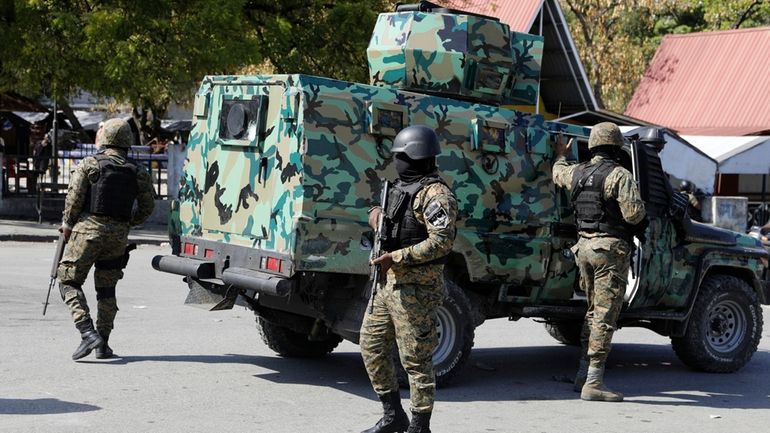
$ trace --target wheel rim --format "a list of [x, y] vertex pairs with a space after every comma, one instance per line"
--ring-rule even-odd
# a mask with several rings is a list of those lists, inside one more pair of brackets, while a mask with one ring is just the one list
[[437, 324], [438, 344], [433, 354], [433, 361], [434, 365], [445, 361], [450, 355], [457, 339], [456, 330], [457, 329], [455, 319], [444, 306], [440, 306], [437, 311]]
[[735, 350], [745, 337], [747, 321], [743, 311], [737, 303], [729, 300], [725, 300], [713, 306], [708, 315], [706, 326], [706, 342], [715, 352], [726, 353]]

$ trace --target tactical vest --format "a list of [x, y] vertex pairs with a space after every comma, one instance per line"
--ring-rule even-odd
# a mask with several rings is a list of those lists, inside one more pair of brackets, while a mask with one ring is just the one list
[[133, 205], [138, 193], [137, 180], [137, 167], [132, 161], [127, 161], [123, 164], [117, 164], [108, 155], [98, 154], [95, 157], [99, 165], [100, 173], [97, 182], [90, 185], [88, 193], [86, 206], [91, 214], [95, 215], [112, 217], [119, 220], [128, 222], [132, 214]]
[[[389, 193], [387, 207], [385, 211], [387, 239], [383, 248], [388, 251], [393, 251], [420, 243], [428, 238], [427, 227], [416, 218], [413, 209], [414, 199], [420, 191], [426, 187], [435, 183], [447, 184], [438, 176], [426, 176], [419, 181], [407, 184], [399, 180], [395, 182]], [[442, 257], [428, 263], [443, 263]]]
[[618, 202], [614, 199], [604, 200], [604, 186], [607, 176], [619, 165], [612, 160], [603, 160], [595, 164], [589, 162], [578, 165], [573, 174], [572, 189], [572, 204], [576, 215], [578, 231], [593, 233], [604, 233], [628, 241], [632, 240], [632, 231], [623, 218]]

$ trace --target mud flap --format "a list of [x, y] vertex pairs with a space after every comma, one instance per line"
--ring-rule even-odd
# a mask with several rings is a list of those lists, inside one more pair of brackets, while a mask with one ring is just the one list
[[191, 306], [212, 311], [227, 310], [232, 309], [235, 304], [239, 291], [235, 288], [231, 286], [223, 286], [214, 284], [202, 283], [189, 277], [188, 284], [190, 289], [184, 304]]

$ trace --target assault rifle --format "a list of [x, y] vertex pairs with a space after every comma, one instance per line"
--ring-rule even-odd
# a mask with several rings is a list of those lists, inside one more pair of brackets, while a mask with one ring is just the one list
[[[380, 200], [380, 213], [378, 217], [377, 226], [374, 239], [374, 244], [370, 256], [370, 261], [380, 257], [382, 254], [382, 245], [387, 239], [387, 235], [385, 225], [385, 214], [387, 207], [387, 202], [390, 186], [390, 181], [383, 179], [383, 185]], [[371, 301], [369, 310], [370, 314], [373, 312], [374, 300], [380, 283], [382, 278], [381, 271], [381, 265], [377, 264], [372, 267], [370, 275], [370, 279], [372, 283]]]
[[67, 242], [63, 232], [60, 232], [56, 245], [56, 249], [52, 266], [50, 273], [50, 281], [47, 293], [43, 311], [43, 315], [46, 315], [47, 307], [49, 303], [50, 294], [53, 287], [57, 278], [58, 265], [63, 255], [64, 247]]

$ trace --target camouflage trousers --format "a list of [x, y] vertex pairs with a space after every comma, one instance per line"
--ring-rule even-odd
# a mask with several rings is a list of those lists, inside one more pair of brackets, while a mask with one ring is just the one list
[[393, 342], [397, 344], [400, 360], [409, 378], [411, 406], [413, 412], [432, 412], [435, 393], [435, 375], [433, 367], [432, 355], [438, 343], [436, 324], [436, 310], [443, 300], [443, 285], [394, 284], [389, 282], [377, 292], [372, 313], [367, 309], [361, 329], [360, 344], [364, 363], [375, 392], [380, 396], [399, 389], [392, 356]]
[[90, 318], [90, 311], [82, 287], [92, 266], [96, 268], [94, 274], [98, 310], [96, 325], [97, 330], [103, 335], [109, 335], [113, 328], [114, 320], [118, 310], [115, 293], [115, 287], [117, 283], [123, 276], [120, 262], [127, 244], [127, 231], [101, 233], [73, 231], [64, 251], [57, 271], [60, 282], [60, 290], [63, 301], [69, 308], [73, 318], [76, 323]]
[[583, 354], [587, 355], [591, 366], [600, 367], [605, 363], [611, 348], [611, 342], [619, 314], [623, 304], [628, 275], [631, 246], [625, 241], [617, 238], [609, 237], [585, 238], [581, 237], [575, 247], [577, 262], [580, 272], [580, 285], [587, 295], [588, 307], [581, 335]]

